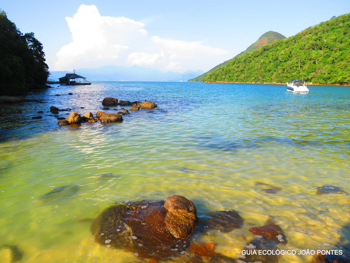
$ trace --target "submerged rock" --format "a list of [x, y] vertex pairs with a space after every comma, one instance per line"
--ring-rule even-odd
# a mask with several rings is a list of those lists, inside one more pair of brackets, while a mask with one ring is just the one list
[[218, 230], [225, 233], [229, 232], [235, 229], [241, 228], [243, 225], [244, 220], [236, 211], [232, 210], [228, 211], [216, 211], [210, 212], [206, 218], [201, 220], [199, 225], [198, 228], [202, 231], [204, 232], [208, 230]]
[[114, 106], [118, 105], [118, 99], [110, 97], [107, 97], [103, 99], [102, 104], [102, 105], [107, 106]]
[[64, 119], [60, 119], [58, 122], [58, 125], [63, 126], [69, 125], [68, 121]]
[[56, 200], [66, 198], [71, 196], [78, 192], [79, 188], [79, 186], [77, 185], [71, 185], [69, 186], [62, 186], [55, 188], [51, 191], [39, 197], [39, 199], [41, 199], [47, 201]]
[[262, 191], [269, 194], [274, 194], [282, 190], [282, 188], [278, 187], [268, 184], [260, 182], [256, 182], [255, 186], [258, 186], [261, 190]]
[[278, 243], [287, 244], [287, 240], [283, 230], [282, 230], [280, 226], [275, 224], [274, 222], [274, 218], [273, 217], [269, 217], [265, 225], [260, 227], [255, 227], [249, 228], [249, 231], [256, 235], [259, 235], [264, 237], [264, 238], [268, 240], [272, 240], [273, 242]]
[[215, 245], [214, 243], [209, 243], [199, 242], [195, 242], [197, 243], [193, 243], [189, 246], [189, 250], [195, 254], [201, 256], [211, 257], [214, 255]]
[[17, 262], [21, 261], [23, 257], [23, 253], [19, 247], [14, 245], [4, 245], [0, 246], [0, 258], [1, 262], [8, 262], [10, 263]]
[[106, 209], [92, 224], [91, 230], [95, 237], [96, 242], [108, 247], [123, 248], [139, 255], [137, 256], [156, 259], [174, 256], [185, 250], [189, 245], [189, 240], [194, 230], [197, 221], [196, 210], [194, 204], [186, 198], [179, 196], [171, 196], [165, 201], [144, 201], [117, 205]]
[[335, 186], [329, 185], [323, 185], [322, 187], [318, 187], [316, 192], [318, 195], [327, 194], [349, 194], [340, 188]]
[[[241, 253], [241, 255], [239, 255], [239, 262], [244, 262], [249, 263], [253, 262], [268, 263], [278, 263], [280, 256], [281, 255], [276, 255], [277, 253], [273, 251], [279, 250], [278, 249], [275, 242], [271, 240], [268, 240], [264, 238], [256, 238], [248, 243], [247, 246], [244, 247], [245, 255]], [[263, 251], [270, 251], [270, 253], [269, 254], [265, 253], [260, 253]]]
[[97, 175], [98, 177], [105, 178], [117, 178], [121, 177], [116, 173], [112, 173], [110, 172], [108, 173], [102, 173]]
[[[274, 217], [269, 217], [264, 226], [258, 227], [249, 228], [249, 231], [258, 236], [254, 240], [250, 241], [243, 249], [240, 255], [238, 255], [239, 259], [239, 262], [244, 262], [249, 263], [253, 262], [270, 263], [277, 263], [281, 254], [274, 252], [280, 249], [276, 245], [280, 243], [286, 244], [287, 242], [286, 238], [283, 231], [279, 226], [274, 223]], [[267, 250], [270, 253], [266, 253]]]
[[[209, 263], [236, 263], [236, 262], [234, 259], [219, 253], [215, 253], [213, 257], [210, 258]], [[237, 262], [237, 263], [239, 262], [237, 260]]]
[[233, 259], [219, 253], [214, 253], [212, 257], [202, 257], [198, 255], [196, 255], [190, 258], [190, 259], [184, 262], [188, 263], [203, 263], [207, 262], [212, 263], [235, 263], [237, 262]]
[[[327, 251], [327, 249], [323, 250], [323, 254], [325, 254], [323, 256], [321, 252], [320, 254], [314, 256], [311, 262], [312, 263], [349, 263], [350, 261], [350, 243], [345, 244], [347, 245], [340, 247], [341, 246], [337, 246], [335, 251], [338, 251], [338, 253], [331, 252], [333, 251]], [[340, 251], [342, 252], [340, 256], [339, 250]], [[328, 255], [326, 254], [329, 253]]]
[[201, 256], [196, 255], [196, 256], [193, 257], [188, 260], [187, 263], [204, 263], [204, 261]]

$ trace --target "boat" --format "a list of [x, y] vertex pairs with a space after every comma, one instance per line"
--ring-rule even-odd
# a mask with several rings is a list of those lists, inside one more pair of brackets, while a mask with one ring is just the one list
[[287, 91], [295, 93], [308, 93], [309, 91], [309, 90], [306, 85], [306, 82], [302, 80], [298, 80], [294, 79], [289, 84], [287, 81]]
[[59, 83], [62, 85], [91, 85], [91, 82], [87, 81], [85, 77], [79, 75], [74, 72], [75, 73], [65, 73], [67, 74], [63, 77], [59, 78]]

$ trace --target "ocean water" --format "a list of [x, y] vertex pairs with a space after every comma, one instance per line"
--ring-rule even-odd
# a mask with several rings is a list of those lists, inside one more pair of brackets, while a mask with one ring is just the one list
[[[284, 230], [288, 243], [277, 245], [281, 250], [300, 250], [336, 249], [350, 241], [350, 155], [350, 89], [346, 87], [311, 86], [308, 94], [288, 94], [285, 86], [271, 85], [138, 82], [100, 82], [87, 86], [66, 87], [56, 85], [47, 90], [31, 94], [32, 98], [42, 99], [43, 103], [30, 102], [19, 105], [2, 105], [0, 115], [0, 246], [15, 246], [20, 252], [21, 262], [145, 262], [130, 252], [104, 247], [95, 242], [90, 232], [91, 222], [106, 208], [121, 201], [160, 200], [174, 194], [182, 195], [194, 202], [200, 216], [212, 210], [235, 209], [244, 219], [243, 227], [227, 233], [216, 232], [209, 235], [197, 235], [194, 239], [216, 243], [215, 251], [236, 259], [243, 248], [255, 236], [247, 230], [255, 226], [262, 226], [269, 216], [274, 216], [276, 223]], [[146, 99], [158, 103], [159, 110], [144, 110], [125, 115], [123, 123], [104, 125], [99, 123], [60, 127], [57, 118], [49, 110], [51, 105], [68, 111], [60, 111], [59, 117], [66, 117], [74, 110], [83, 115], [90, 111], [94, 114], [103, 108], [101, 103], [104, 97], [114, 97], [122, 100], [141, 101]], [[308, 255], [284, 255], [278, 262], [310, 262], [312, 257]], [[324, 185], [340, 187], [346, 193], [316, 194], [318, 188]], [[0, 252], [0, 263], [9, 255], [3, 248]], [[120, 111], [120, 107], [111, 107], [105, 112], [114, 113]], [[43, 119], [31, 119], [40, 115]]]

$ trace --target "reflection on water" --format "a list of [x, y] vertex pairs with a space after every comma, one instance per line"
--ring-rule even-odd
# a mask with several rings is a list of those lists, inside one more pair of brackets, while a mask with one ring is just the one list
[[[199, 214], [207, 214], [211, 211], [237, 210], [244, 220], [243, 227], [227, 233], [219, 232], [193, 237], [197, 240], [216, 243], [215, 252], [237, 259], [237, 255], [254, 237], [249, 228], [263, 225], [269, 216], [274, 216], [276, 222], [283, 230], [289, 243], [277, 245], [281, 249], [336, 249], [349, 243], [350, 198], [341, 191], [350, 193], [349, 165], [350, 144], [348, 104], [350, 93], [345, 87], [314, 87], [307, 95], [296, 95], [285, 92], [285, 87], [264, 85], [222, 85], [195, 83], [157, 83], [110, 82], [76, 87], [56, 87], [30, 95], [34, 98], [44, 99], [44, 103], [25, 103], [21, 105], [6, 105], [1, 109], [0, 150], [0, 234], [2, 238], [0, 245], [15, 246], [22, 252], [22, 262], [139, 262], [134, 254], [121, 250], [109, 249], [96, 243], [90, 233], [91, 222], [106, 208], [117, 202], [149, 200], [162, 200], [173, 194], [183, 195], [195, 204]], [[69, 108], [82, 114], [90, 111], [94, 114], [103, 107], [101, 103], [106, 96], [133, 101], [146, 99], [156, 102], [162, 111], [139, 111], [123, 116], [123, 123], [103, 126], [99, 123], [85, 124], [75, 128], [57, 126], [57, 117], [66, 117], [71, 111], [60, 111], [57, 116], [50, 112], [50, 105], [62, 109]], [[282, 256], [279, 262], [309, 262], [312, 258], [306, 255]], [[327, 185], [341, 189], [322, 195], [316, 194], [319, 189], [329, 190]], [[0, 257], [13, 252], [2, 246]], [[120, 107], [110, 107], [109, 113], [120, 112]], [[39, 114], [43, 119], [31, 119]]]

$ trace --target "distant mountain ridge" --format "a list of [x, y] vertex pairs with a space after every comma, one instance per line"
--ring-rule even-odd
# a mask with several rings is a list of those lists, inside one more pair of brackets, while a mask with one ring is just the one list
[[[203, 73], [203, 71], [187, 71], [183, 73], [173, 72], [171, 71], [167, 72], [163, 72], [157, 69], [145, 68], [137, 66], [126, 67], [120, 66], [105, 66], [98, 68], [84, 68], [76, 69], [76, 73], [85, 77], [90, 81], [160, 81], [179, 82], [181, 81], [186, 82], [190, 78], [197, 76]], [[67, 73], [69, 73], [72, 71], [51, 71], [50, 73], [49, 80], [53, 80], [56, 81]]]
[[333, 84], [346, 85], [350, 84], [350, 37], [350, 14], [346, 14], [310, 27], [291, 37], [265, 45], [258, 49], [246, 53], [231, 60], [225, 65], [208, 74], [204, 81], [207, 82], [228, 82], [251, 83], [285, 83], [293, 79], [302, 79], [309, 83], [318, 84]]
[[[271, 31], [267, 31], [269, 32], [264, 33], [257, 41], [252, 44], [244, 51], [235, 56], [233, 59], [247, 52], [250, 52], [263, 46], [264, 45], [272, 44], [275, 40], [279, 40], [287, 38], [285, 36], [277, 32]], [[210, 73], [223, 66], [229, 63], [230, 59], [216, 66], [207, 72], [195, 78], [191, 79], [188, 80], [191, 82], [199, 82], [203, 81], [206, 76]]]

